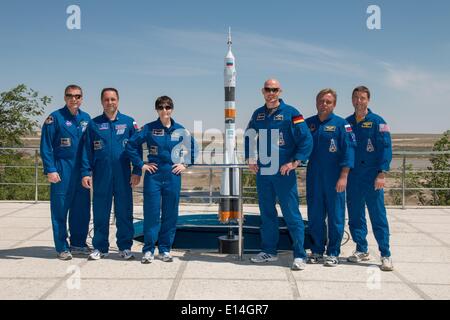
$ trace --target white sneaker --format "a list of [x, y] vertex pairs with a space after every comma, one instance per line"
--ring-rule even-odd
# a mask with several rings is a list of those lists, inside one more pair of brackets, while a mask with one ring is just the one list
[[88, 260], [99, 260], [103, 258], [108, 256], [108, 253], [102, 253], [97, 249], [96, 249], [88, 256]]
[[391, 257], [381, 257], [381, 263], [380, 269], [383, 271], [393, 271], [394, 269]]
[[134, 255], [132, 254], [131, 250], [126, 249], [122, 251], [119, 251], [119, 253], [120, 257], [124, 259], [125, 260], [127, 260], [134, 259]]
[[304, 259], [300, 258], [295, 258], [292, 265], [291, 269], [294, 270], [304, 270], [306, 268], [306, 264]]
[[67, 251], [65, 251], [57, 253], [57, 258], [61, 260], [71, 260], [72, 258], [72, 256], [71, 252]]
[[171, 256], [169, 252], [163, 252], [163, 253], [159, 255], [163, 262], [171, 262], [173, 261], [173, 257]]
[[269, 254], [262, 252], [260, 252], [260, 253], [250, 259], [252, 263], [262, 263], [276, 261], [278, 260], [278, 257], [274, 255]]
[[334, 267], [338, 266], [339, 262], [339, 261], [338, 257], [334, 256], [328, 256], [325, 258], [324, 265], [325, 266], [330, 267]]
[[362, 261], [366, 261], [370, 260], [370, 256], [368, 252], [361, 252], [355, 251], [352, 255], [347, 258], [347, 261], [354, 263], [358, 263]]
[[310, 264], [315, 264], [322, 263], [323, 261], [323, 255], [314, 253], [312, 253], [308, 258], [307, 262]]
[[152, 262], [153, 262], [154, 258], [154, 254], [152, 252], [148, 251], [147, 250], [141, 260], [142, 265], [143, 264], [148, 264]]

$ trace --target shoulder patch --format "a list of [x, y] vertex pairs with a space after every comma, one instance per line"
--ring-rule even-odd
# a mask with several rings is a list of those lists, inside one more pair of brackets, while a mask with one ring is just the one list
[[54, 120], [53, 116], [49, 115], [45, 121], [45, 125], [46, 124], [48, 125], [53, 123], [54, 121]]
[[380, 124], [379, 127], [379, 132], [390, 132], [390, 129], [388, 125], [386, 124]]
[[345, 126], [345, 131], [348, 132], [352, 132], [352, 128], [350, 124], [345, 124], [344, 128]]
[[301, 115], [297, 115], [299, 116], [294, 116], [292, 119], [293, 124], [297, 124], [303, 122], [304, 122], [304, 117]]

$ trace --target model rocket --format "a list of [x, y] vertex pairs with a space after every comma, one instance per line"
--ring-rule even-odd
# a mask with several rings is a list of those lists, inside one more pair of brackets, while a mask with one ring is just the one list
[[[236, 141], [236, 133], [235, 120], [236, 116], [235, 101], [236, 76], [235, 59], [231, 49], [232, 45], [231, 35], [231, 31], [229, 28], [228, 41], [228, 51], [225, 57], [224, 76], [225, 100], [225, 123], [224, 164], [237, 164]], [[225, 168], [222, 175], [221, 187], [220, 194], [227, 196], [239, 196], [239, 171], [235, 168]], [[219, 221], [225, 223], [239, 218], [239, 212], [238, 199], [220, 199], [219, 208]]]

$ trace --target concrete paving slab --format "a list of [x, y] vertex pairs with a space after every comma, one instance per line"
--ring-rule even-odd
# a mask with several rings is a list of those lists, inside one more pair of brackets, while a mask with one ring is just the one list
[[20, 241], [21, 240], [0, 240], [0, 250], [8, 249], [12, 246]]
[[[440, 246], [441, 244], [440, 242], [423, 233], [418, 232], [414, 233], [401, 233], [391, 234], [390, 242], [391, 247], [400, 246], [416, 245], [420, 245], [424, 247], [435, 246]], [[377, 242], [370, 241], [370, 243], [375, 243]], [[373, 235], [369, 236], [374, 239]]]
[[436, 233], [434, 232], [443, 233], [449, 233], [450, 235], [450, 224], [440, 223], [419, 223], [415, 222], [410, 224], [412, 225], [412, 226], [423, 232], [430, 233]]
[[2, 288], [0, 291], [0, 300], [37, 300], [59, 280], [55, 278], [49, 279], [4, 279], [0, 279], [0, 288]]
[[412, 283], [416, 283], [425, 285], [429, 284], [433, 284], [450, 285], [450, 264], [446, 263], [424, 263], [420, 264], [416, 263], [407, 263], [399, 262], [394, 265], [396, 270], [409, 281]]
[[407, 300], [420, 299], [420, 296], [410, 289], [407, 285], [400, 283], [380, 282], [380, 283], [372, 281], [366, 282], [338, 282], [316, 281], [297, 281], [300, 291], [301, 299], [308, 299], [315, 300], [319, 299], [334, 300], [347, 300], [351, 299], [358, 300], [398, 300], [396, 299]]
[[391, 222], [393, 223], [389, 223], [389, 227], [390, 231], [392, 234], [401, 233], [417, 233], [417, 229], [413, 227], [406, 223], [402, 222]]
[[50, 244], [53, 245], [53, 232], [51, 228], [45, 231], [46, 232], [41, 233], [34, 237], [29, 240], [33, 241], [46, 241]]
[[18, 249], [2, 250], [0, 253], [0, 273], [1, 277], [13, 277], [41, 278], [64, 277], [68, 272], [69, 267], [72, 265], [76, 265], [84, 261], [86, 259], [75, 259], [68, 261], [62, 261], [55, 258], [55, 253], [53, 247], [27, 247]]
[[[43, 228], [22, 228], [19, 226], [14, 227], [16, 228], [7, 227], [3, 227], [1, 224], [1, 220], [0, 223], [0, 240], [2, 241], [13, 240], [22, 240], [35, 236], [47, 228], [41, 227]], [[47, 227], [48, 229], [48, 224]]]
[[433, 233], [433, 235], [435, 238], [440, 240], [447, 245], [449, 245], [450, 247], [450, 233], [441, 233], [435, 232], [437, 233]]
[[[396, 272], [386, 273], [379, 270], [379, 258], [375, 255], [369, 263], [360, 265], [343, 264], [336, 268], [328, 268], [318, 265], [309, 265], [303, 272], [293, 272], [289, 269], [292, 259], [292, 252], [284, 251], [279, 253], [279, 262], [257, 266], [247, 261], [251, 255], [246, 254], [243, 261], [236, 260], [236, 255], [222, 255], [211, 251], [191, 250], [172, 250], [176, 260], [170, 264], [157, 260], [148, 266], [140, 263], [142, 243], [134, 241], [132, 249], [136, 254], [136, 261], [124, 261], [118, 258], [115, 241], [115, 226], [110, 227], [111, 257], [100, 261], [87, 262], [86, 257], [76, 257], [70, 261], [63, 262], [55, 258], [50, 217], [49, 203], [0, 203], [0, 207], [11, 213], [0, 219], [0, 300], [3, 293], [9, 297], [31, 299], [253, 299], [400, 299], [442, 299], [449, 298], [450, 282], [450, 233], [442, 227], [450, 213], [449, 209], [408, 209], [407, 216], [403, 210], [395, 209], [389, 210], [391, 226], [391, 245]], [[181, 212], [216, 212], [217, 208], [197, 205], [179, 208]], [[350, 239], [340, 250], [344, 259], [355, 250], [355, 245]], [[73, 283], [73, 268], [79, 271], [81, 289], [69, 289], [68, 284]], [[379, 252], [369, 224], [369, 248], [374, 255]], [[383, 290], [369, 288], [367, 284], [379, 283]], [[24, 229], [24, 221], [30, 222], [34, 226]], [[258, 212], [258, 207], [252, 207], [247, 211]], [[428, 232], [419, 226], [431, 226]], [[43, 227], [35, 229], [36, 224]]]
[[132, 280], [127, 279], [123, 280], [110, 278], [112, 279], [81, 279], [79, 289], [77, 289], [77, 285], [73, 278], [65, 281], [48, 296], [48, 300], [99, 300], [113, 299], [122, 300], [166, 300], [173, 280], [136, 279]]
[[392, 255], [396, 262], [435, 263], [450, 263], [450, 249], [446, 247], [428, 247], [423, 251], [421, 246], [394, 246], [391, 250]]
[[19, 218], [37, 218], [48, 219], [50, 222], [51, 216], [50, 212], [47, 207], [47, 209], [39, 209], [33, 208], [33, 210], [23, 210], [14, 214], [14, 217]]
[[427, 294], [431, 298], [437, 300], [449, 300], [450, 298], [450, 286], [442, 285], [418, 285], [419, 288]]
[[401, 221], [417, 224], [417, 223], [422, 224], [431, 224], [435, 223], [444, 224], [450, 225], [450, 215], [445, 214], [435, 215], [430, 215], [422, 214], [420, 215], [408, 215], [401, 218]]
[[216, 254], [199, 254], [195, 255], [189, 254], [188, 258], [189, 262], [183, 275], [184, 278], [207, 279], [234, 279], [238, 278], [243, 280], [258, 279], [262, 280], [266, 279], [275, 280], [286, 280], [285, 268], [291, 267], [289, 266], [280, 259], [276, 262], [258, 265], [253, 264], [249, 260], [250, 255], [244, 255], [244, 260], [242, 261], [237, 260], [235, 256], [228, 256]]
[[294, 278], [299, 281], [303, 280], [308, 281], [312, 280], [319, 281], [346, 282], [359, 282], [364, 283], [376, 275], [382, 282], [397, 283], [402, 281], [392, 273], [388, 272], [380, 272], [378, 260], [373, 259], [373, 261], [363, 262], [355, 264], [347, 262], [343, 259], [340, 259], [341, 264], [336, 267], [325, 267], [321, 264], [311, 265], [313, 264], [307, 264], [306, 269], [300, 272], [293, 272]]
[[215, 279], [217, 280], [205, 279], [186, 280], [182, 279], [180, 283], [174, 299], [181, 300], [201, 299], [204, 300], [225, 300], [229, 299], [240, 300], [262, 300], [266, 299], [275, 300], [289, 300], [293, 299], [292, 289], [287, 281], [273, 280], [245, 280], [239, 279], [235, 280], [231, 279], [225, 280]]
[[2, 230], [4, 228], [11, 228], [18, 227], [18, 225], [21, 229], [36, 228], [45, 228], [49, 226], [49, 222], [47, 219], [41, 218], [18, 217], [13, 217], [7, 216], [9, 217], [3, 217], [0, 221]]

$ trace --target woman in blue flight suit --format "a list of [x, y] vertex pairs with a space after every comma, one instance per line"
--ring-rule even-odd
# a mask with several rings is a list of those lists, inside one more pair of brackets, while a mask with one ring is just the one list
[[[168, 262], [173, 261], [170, 252], [175, 237], [178, 214], [179, 197], [181, 188], [181, 173], [194, 161], [195, 149], [195, 141], [186, 129], [171, 118], [174, 106], [171, 98], [167, 96], [161, 96], [156, 100], [155, 105], [159, 118], [155, 121], [148, 123], [127, 142], [126, 150], [134, 166], [141, 168], [145, 171], [144, 186], [144, 242], [142, 263], [151, 263], [154, 258], [155, 245], [157, 240], [160, 257], [163, 261]], [[148, 162], [146, 165], [137, 151], [143, 143], [147, 143], [148, 155]]]

